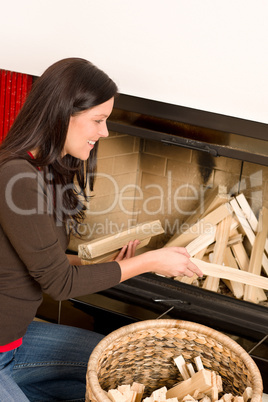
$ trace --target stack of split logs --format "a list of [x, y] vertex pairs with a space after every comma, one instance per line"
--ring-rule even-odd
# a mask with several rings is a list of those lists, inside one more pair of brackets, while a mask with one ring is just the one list
[[[200, 268], [204, 275], [202, 280], [198, 279], [195, 275], [191, 278], [185, 277], [178, 277], [174, 279], [187, 283], [201, 286], [205, 289], [218, 292], [220, 284], [224, 283], [234, 297], [255, 303], [266, 302], [268, 297], [265, 292], [268, 288], [268, 241], [267, 237], [268, 231], [268, 209], [262, 206], [257, 219], [243, 193], [233, 197], [227, 194], [226, 187], [220, 187], [214, 189], [190, 218], [182, 225], [186, 230], [173, 236], [165, 246], [175, 246], [186, 247], [194, 263]], [[140, 239], [140, 248], [144, 247], [150, 242], [151, 238], [164, 232], [160, 220], [140, 224], [114, 235], [109, 235], [78, 246], [78, 254], [86, 264], [107, 261], [113, 259], [121, 248], [131, 240]]]
[[[194, 262], [201, 269], [205, 276], [205, 280], [198, 281], [198, 285], [215, 292], [219, 291], [220, 280], [222, 280], [236, 298], [256, 303], [267, 301], [267, 296], [265, 292], [268, 288], [268, 260], [267, 256], [268, 248], [268, 209], [264, 207], [259, 211], [259, 215], [257, 219], [243, 193], [233, 197], [227, 194], [225, 186], [214, 190], [197, 212], [183, 225], [188, 227], [183, 233], [174, 236], [165, 246], [179, 246], [186, 247]], [[196, 276], [190, 278], [184, 277], [175, 279], [188, 283], [192, 283], [196, 280]]]
[[187, 364], [182, 355], [181, 355], [173, 359], [183, 379], [183, 380], [168, 390], [166, 387], [159, 388], [152, 392], [151, 396], [143, 398], [143, 394], [145, 390], [145, 385], [134, 382], [132, 385], [122, 385], [117, 387], [117, 389], [110, 389], [107, 394], [108, 398], [114, 402], [246, 402], [250, 400], [252, 395], [252, 389], [249, 387], [245, 389], [242, 396], [236, 396], [229, 393], [224, 393], [221, 376], [214, 371], [204, 369], [201, 359], [198, 355], [194, 360], [197, 372], [191, 363]]

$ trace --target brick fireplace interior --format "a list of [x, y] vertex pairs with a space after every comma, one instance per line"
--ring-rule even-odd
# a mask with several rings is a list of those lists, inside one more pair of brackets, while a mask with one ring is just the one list
[[[124, 230], [135, 224], [151, 220], [160, 219], [166, 233], [151, 239], [150, 248], [157, 248], [163, 246], [176, 231], [180, 231], [180, 227], [183, 223], [196, 209], [213, 188], [220, 186], [225, 186], [228, 193], [233, 194], [243, 192], [250, 204], [252, 209], [257, 216], [262, 205], [268, 205], [268, 167], [227, 157], [214, 157], [201, 151], [187, 149], [173, 145], [165, 145], [158, 141], [143, 139], [125, 134], [110, 132], [109, 137], [100, 140], [98, 155], [97, 176], [92, 197], [88, 204], [89, 211], [84, 226], [79, 227], [83, 241], [89, 241], [106, 234], [115, 234], [119, 229]], [[81, 239], [72, 238], [69, 248], [76, 250]]]

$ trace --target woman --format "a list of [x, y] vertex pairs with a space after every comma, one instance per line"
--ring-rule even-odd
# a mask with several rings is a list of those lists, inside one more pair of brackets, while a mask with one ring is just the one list
[[151, 271], [170, 277], [181, 275], [191, 276], [195, 273], [202, 277], [201, 271], [190, 261], [188, 253], [182, 248], [165, 248], [134, 256], [138, 241], [131, 242], [122, 249], [115, 261], [79, 267], [80, 261], [78, 257], [68, 257], [65, 253], [68, 243], [66, 227], [70, 222], [77, 223], [83, 221], [85, 207], [82, 199], [86, 198], [85, 189], [88, 183], [93, 188], [98, 139], [108, 136], [106, 121], [112, 111], [114, 98], [117, 93], [117, 86], [107, 75], [89, 62], [78, 58], [68, 58], [60, 61], [49, 67], [35, 83], [31, 92], [0, 149], [0, 237], [1, 241], [0, 282], [0, 401], [23, 401], [84, 400], [86, 370], [89, 354], [103, 336], [92, 332], [66, 326], [33, 322], [36, 311], [42, 300], [42, 294], [46, 293], [58, 301], [104, 290], [134, 276]]

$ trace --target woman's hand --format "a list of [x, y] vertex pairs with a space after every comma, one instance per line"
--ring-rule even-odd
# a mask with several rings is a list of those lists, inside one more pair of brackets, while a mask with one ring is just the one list
[[202, 278], [203, 275], [200, 269], [190, 260], [190, 256], [186, 249], [182, 247], [168, 247], [148, 252], [148, 257], [152, 258], [152, 271], [159, 274], [163, 275], [167, 277], [186, 276], [191, 277], [195, 274]]
[[157, 250], [149, 251], [129, 259], [123, 260], [119, 260], [119, 264], [121, 268], [121, 281], [123, 281], [137, 275], [148, 272], [153, 272], [168, 277], [185, 276], [192, 277], [195, 273], [201, 278], [203, 275], [200, 269], [190, 260], [190, 256], [186, 249], [182, 247], [165, 247]]
[[136, 250], [137, 246], [141, 243], [140, 242], [139, 240], [133, 240], [135, 241], [131, 241], [120, 250], [118, 254], [114, 260], [116, 261], [120, 261], [134, 257]]

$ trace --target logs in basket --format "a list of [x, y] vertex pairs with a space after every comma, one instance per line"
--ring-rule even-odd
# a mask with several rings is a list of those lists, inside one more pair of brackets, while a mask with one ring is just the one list
[[109, 334], [95, 347], [88, 362], [87, 377], [86, 401], [101, 402], [111, 402], [105, 391], [115, 388], [119, 385], [136, 382], [145, 384], [144, 397], [150, 395], [154, 390], [164, 386], [170, 388], [183, 379], [174, 363], [174, 357], [182, 355], [187, 363], [194, 363], [195, 356], [200, 356], [205, 368], [215, 371], [222, 376], [224, 392], [241, 396], [247, 387], [251, 387], [253, 392], [251, 402], [260, 402], [262, 398], [263, 386], [261, 375], [254, 361], [242, 347], [226, 335], [203, 325], [186, 321], [169, 319], [143, 321], [122, 327]]

